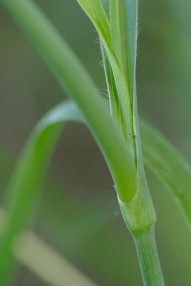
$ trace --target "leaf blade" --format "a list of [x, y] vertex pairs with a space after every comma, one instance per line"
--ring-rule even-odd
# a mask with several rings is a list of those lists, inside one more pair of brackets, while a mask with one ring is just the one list
[[190, 231], [191, 229], [191, 190], [190, 192], [191, 184], [191, 168], [184, 159], [178, 152], [163, 136], [147, 123], [141, 120], [141, 135], [143, 146], [143, 152], [144, 160], [146, 165], [156, 176], [160, 180], [170, 193], [180, 208], [189, 226]]
[[[118, 121], [119, 123], [122, 117], [123, 121], [122, 131], [124, 131], [124, 136], [129, 146], [132, 158], [134, 155], [134, 140], [132, 134], [134, 134], [133, 129], [133, 124], [132, 117], [133, 119], [132, 110], [132, 105], [128, 87], [127, 82], [125, 76], [123, 72], [120, 68], [119, 64], [113, 52], [111, 41], [111, 29], [107, 29], [108, 35], [107, 37], [101, 32], [99, 24], [94, 16], [98, 14], [99, 12], [104, 16], [99, 19], [102, 21], [102, 27], [104, 24], [106, 15], [100, 0], [96, 0], [96, 3], [99, 2], [99, 8], [94, 4], [94, 0], [77, 0], [80, 5], [85, 12], [88, 16], [96, 28], [102, 42], [113, 72], [113, 76], [114, 76], [117, 93], [120, 104], [120, 111], [121, 113], [119, 118], [116, 118], [117, 123]], [[111, 105], [115, 106], [115, 102], [111, 101]], [[110, 39], [108, 42], [107, 38]], [[101, 8], [102, 12], [100, 12]], [[111, 100], [112, 96], [110, 99]]]
[[74, 121], [83, 122], [83, 117], [76, 106], [71, 102], [67, 102], [60, 105], [51, 110], [37, 125], [30, 137], [22, 153], [11, 179], [6, 199], [8, 204], [8, 216], [3, 234], [2, 234], [0, 250], [0, 284], [4, 286], [8, 282], [13, 265], [13, 257], [12, 250], [15, 240], [24, 228], [32, 214], [34, 208], [39, 196], [39, 190], [53, 151], [60, 132], [62, 123], [66, 121]]
[[136, 81], [136, 67], [137, 49], [138, 25], [138, 0], [122, 0], [125, 1], [126, 21], [127, 40], [127, 44], [128, 54], [127, 61], [129, 80], [129, 86], [130, 84], [132, 91], [135, 87]]

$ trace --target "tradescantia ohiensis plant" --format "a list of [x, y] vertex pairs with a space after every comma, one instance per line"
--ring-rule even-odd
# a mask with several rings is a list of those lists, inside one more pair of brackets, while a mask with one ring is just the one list
[[[9, 195], [7, 199], [9, 216], [1, 239], [0, 254], [0, 286], [8, 283], [13, 263], [13, 245], [26, 224], [37, 199], [39, 187], [54, 146], [61, 129], [62, 122], [71, 120], [85, 123], [91, 131], [101, 150], [109, 168], [116, 188], [117, 196], [124, 220], [134, 239], [138, 254], [144, 285], [160, 286], [164, 284], [157, 251], [154, 231], [156, 220], [156, 216], [146, 179], [143, 162], [136, 98], [136, 64], [138, 0], [78, 0], [78, 2], [93, 23], [99, 35], [109, 96], [110, 111], [105, 101], [101, 96], [84, 68], [65, 42], [51, 24], [33, 2], [28, 0], [0, 0], [11, 14], [30, 40], [38, 50], [69, 95], [75, 102], [62, 104], [48, 113], [37, 126], [34, 130], [28, 141], [13, 175], [9, 188]], [[151, 128], [146, 123], [141, 123], [143, 150], [146, 163], [150, 168], [162, 181], [176, 198], [189, 222], [191, 221], [191, 208], [188, 203], [189, 196], [188, 187], [191, 180], [190, 169], [179, 155]], [[165, 169], [167, 164], [177, 166], [175, 171], [183, 175], [173, 179], [174, 174]], [[178, 188], [181, 184], [183, 196], [178, 195]]]

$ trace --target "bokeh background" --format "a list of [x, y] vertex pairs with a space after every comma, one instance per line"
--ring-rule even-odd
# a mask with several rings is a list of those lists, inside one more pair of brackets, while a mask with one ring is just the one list
[[[39, 205], [37, 217], [33, 226], [34, 231], [50, 245], [87, 276], [101, 286], [137, 286], [142, 285], [138, 263], [132, 239], [126, 229], [121, 217], [112, 181], [102, 156], [89, 132], [84, 126], [70, 123], [65, 127], [50, 166], [47, 178], [43, 187], [41, 201]], [[191, 37], [190, 33], [191, 21], [191, 0], [140, 0], [138, 65], [137, 72], [138, 101], [140, 114], [160, 130], [191, 163], [191, 157], [190, 145], [191, 139], [191, 81]], [[35, 124], [47, 110], [67, 98], [60, 86], [39, 56], [17, 27], [4, 9], [0, 6], [0, 165], [0, 174], [1, 202], [14, 165], [26, 140]], [[191, 251], [190, 236], [184, 221], [175, 204], [165, 189], [152, 174], [148, 173], [148, 181], [158, 216], [157, 231], [157, 241], [166, 283], [170, 286], [191, 285]], [[101, 92], [105, 97], [106, 87], [101, 60], [98, 38], [94, 28], [88, 19], [81, 10], [75, 0], [36, 0], [37, 3], [51, 20], [68, 42], [89, 72]], [[47, 284], [29, 271], [25, 265], [20, 265], [12, 285], [43, 286]], [[82, 286], [76, 281], [74, 285]]]

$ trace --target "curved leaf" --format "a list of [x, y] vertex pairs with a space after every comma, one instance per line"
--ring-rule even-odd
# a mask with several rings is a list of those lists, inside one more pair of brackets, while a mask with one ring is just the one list
[[82, 122], [83, 118], [76, 105], [71, 102], [66, 102], [66, 103], [59, 105], [53, 109], [37, 124], [26, 145], [21, 155], [18, 163], [12, 176], [8, 191], [8, 196], [6, 197], [8, 206], [8, 216], [2, 236], [0, 250], [0, 285], [4, 285], [9, 277], [9, 272], [11, 271], [13, 259], [12, 250], [14, 242], [17, 237], [21, 232], [27, 223], [34, 211], [35, 204], [38, 200], [39, 196], [39, 190], [52, 153], [61, 130], [62, 123], [66, 121], [75, 121]]

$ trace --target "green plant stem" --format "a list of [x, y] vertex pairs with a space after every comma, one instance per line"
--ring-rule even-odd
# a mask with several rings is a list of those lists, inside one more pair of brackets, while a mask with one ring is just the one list
[[144, 286], [165, 286], [164, 281], [162, 273], [159, 259], [158, 254], [155, 237], [155, 230], [153, 225], [152, 227], [139, 233], [135, 235], [133, 235], [138, 255], [141, 272], [143, 278], [144, 284]]

